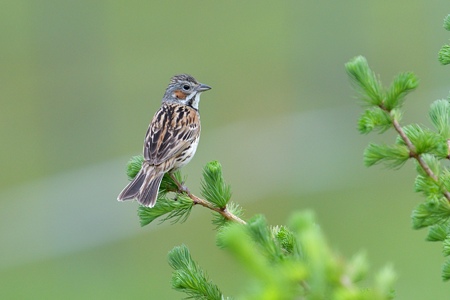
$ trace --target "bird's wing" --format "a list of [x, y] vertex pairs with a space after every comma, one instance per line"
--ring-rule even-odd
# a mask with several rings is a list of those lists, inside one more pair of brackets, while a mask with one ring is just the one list
[[157, 165], [177, 155], [190, 145], [192, 141], [196, 139], [200, 133], [200, 119], [197, 111], [189, 107], [184, 105], [164, 104], [155, 114], [149, 127], [145, 138], [144, 147], [144, 157], [150, 164]]

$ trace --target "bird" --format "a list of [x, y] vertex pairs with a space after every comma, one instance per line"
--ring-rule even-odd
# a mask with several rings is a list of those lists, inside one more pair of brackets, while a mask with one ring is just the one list
[[172, 77], [162, 99], [161, 106], [152, 118], [144, 139], [143, 154], [144, 159], [141, 169], [130, 183], [119, 194], [117, 200], [122, 201], [135, 199], [143, 206], [153, 208], [156, 203], [159, 189], [163, 176], [167, 173], [171, 174], [185, 165], [193, 158], [199, 142], [201, 129], [199, 109], [200, 95], [204, 92], [210, 90], [210, 86], [201, 83], [189, 74], [180, 74]]

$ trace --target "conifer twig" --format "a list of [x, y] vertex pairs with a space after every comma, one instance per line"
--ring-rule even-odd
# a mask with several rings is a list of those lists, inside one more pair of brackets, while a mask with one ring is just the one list
[[[415, 147], [404, 131], [399, 123], [395, 118], [391, 116], [393, 126], [396, 131], [400, 136], [405, 143], [410, 153], [410, 157], [414, 158], [419, 164], [424, 171], [435, 183], [439, 184], [439, 179], [434, 173], [425, 161], [416, 151]], [[443, 194], [450, 203], [450, 192], [444, 189]], [[382, 106], [379, 107], [390, 114], [390, 110], [389, 110]]]
[[191, 193], [188, 193], [188, 195], [194, 202], [194, 204], [198, 204], [212, 210], [217, 212], [222, 215], [222, 216], [228, 220], [236, 222], [244, 225], [247, 223], [246, 222], [237, 216], [233, 214], [226, 209], [226, 207], [222, 209], [214, 206], [209, 202], [203, 199], [198, 197]]
[[245, 225], [247, 223], [246, 222], [237, 216], [227, 210], [226, 207], [222, 208], [217, 207], [208, 201], [205, 200], [191, 193], [188, 188], [178, 181], [176, 177], [172, 176], [171, 177], [174, 182], [178, 187], [178, 193], [185, 193], [189, 196], [188, 197], [192, 199], [194, 203], [194, 205], [200, 205], [216, 212], [220, 214], [225, 218], [228, 220]]

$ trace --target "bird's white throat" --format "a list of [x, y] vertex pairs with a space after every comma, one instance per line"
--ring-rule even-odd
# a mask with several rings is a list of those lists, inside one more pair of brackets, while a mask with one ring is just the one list
[[185, 104], [192, 106], [194, 109], [198, 110], [198, 106], [199, 106], [201, 92], [196, 92], [198, 93], [193, 93], [188, 96], [185, 100]]

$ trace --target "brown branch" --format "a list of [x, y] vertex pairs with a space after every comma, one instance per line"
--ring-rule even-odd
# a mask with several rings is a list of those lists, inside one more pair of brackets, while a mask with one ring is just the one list
[[246, 222], [230, 212], [225, 208], [227, 207], [221, 208], [219, 208], [215, 206], [210, 202], [199, 197], [191, 193], [188, 188], [181, 183], [171, 174], [170, 176], [171, 178], [177, 186], [178, 187], [178, 191], [174, 191], [180, 193], [186, 193], [193, 201], [195, 206], [196, 204], [200, 205], [216, 212], [222, 215], [225, 219], [239, 223], [244, 225], [247, 224]]
[[[438, 178], [431, 169], [428, 165], [419, 154], [417, 154], [415, 147], [405, 133], [397, 120], [391, 116], [394, 128], [400, 136], [405, 143], [410, 152], [410, 157], [416, 159], [419, 164], [426, 174], [431, 178], [439, 185], [439, 180]], [[450, 192], [444, 189], [443, 194], [447, 200], [448, 201], [450, 202]], [[384, 110], [390, 114], [390, 111], [384, 108], [385, 107], [380, 107]]]
[[194, 204], [198, 204], [211, 210], [215, 211], [220, 214], [225, 218], [228, 220], [236, 222], [242, 224], [246, 225], [246, 222], [230, 212], [226, 209], [226, 207], [222, 209], [214, 206], [213, 204], [208, 201], [205, 200], [198, 197], [191, 193], [188, 193], [188, 195], [194, 202]]

